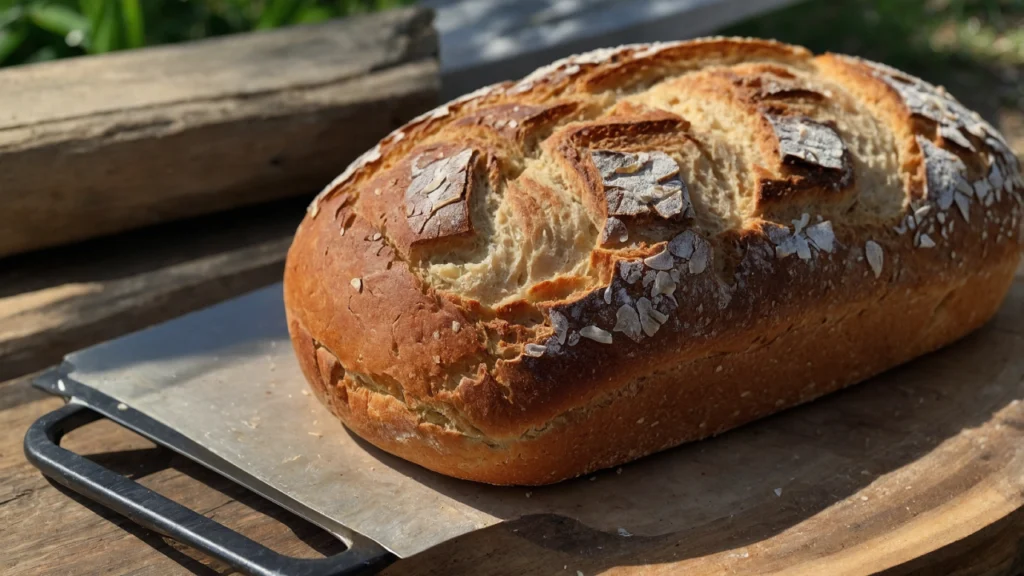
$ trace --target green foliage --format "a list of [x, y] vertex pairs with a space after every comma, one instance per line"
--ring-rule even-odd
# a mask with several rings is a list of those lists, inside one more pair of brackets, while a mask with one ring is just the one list
[[317, 22], [352, 14], [376, 11], [411, 4], [415, 0], [0, 0], [0, 66], [40, 61], [86, 54], [102, 53], [151, 45], [179, 42], [246, 31]]

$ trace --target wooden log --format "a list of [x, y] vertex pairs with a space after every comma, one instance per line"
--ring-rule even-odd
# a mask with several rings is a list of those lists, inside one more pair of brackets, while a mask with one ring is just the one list
[[[21, 445], [26, 428], [38, 417], [61, 406], [63, 401], [29, 387], [28, 377], [0, 384], [0, 527], [0, 575], [130, 574], [161, 576], [183, 574], [238, 574], [227, 566], [203, 554], [146, 529], [49, 481], [25, 460]], [[343, 552], [344, 545], [328, 533], [213, 472], [108, 421], [100, 421], [68, 435], [62, 445], [179, 502], [279, 552], [298, 557], [317, 557]]]
[[292, 195], [313, 195], [356, 157], [393, 129], [438, 102], [437, 46], [429, 9], [408, 8], [314, 25], [212, 39], [198, 42], [11, 68], [0, 72], [0, 251], [2, 256]]

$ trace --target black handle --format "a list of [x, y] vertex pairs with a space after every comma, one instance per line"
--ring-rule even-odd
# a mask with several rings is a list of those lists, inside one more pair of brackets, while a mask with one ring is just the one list
[[125, 516], [138, 524], [198, 549], [245, 573], [256, 576], [351, 576], [376, 573], [396, 558], [377, 544], [369, 541], [356, 541], [343, 553], [320, 559], [298, 559], [279, 554], [197, 513], [87, 459], [60, 447], [59, 442], [66, 433], [99, 419], [102, 415], [83, 406], [71, 403], [34, 421], [25, 436], [24, 449], [27, 459], [46, 475], [68, 488]]

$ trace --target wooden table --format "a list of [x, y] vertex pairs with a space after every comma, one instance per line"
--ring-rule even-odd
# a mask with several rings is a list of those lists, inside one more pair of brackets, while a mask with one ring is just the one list
[[[96, 240], [30, 257], [8, 260], [0, 271], [0, 367], [7, 367], [7, 381], [0, 386], [0, 574], [230, 574], [229, 567], [138, 526], [47, 481], [22, 455], [21, 442], [27, 426], [63, 402], [29, 387], [30, 376], [12, 377], [12, 365], [23, 373], [49, 366], [66, 352], [275, 281], [280, 276], [283, 255], [302, 208], [301, 202], [287, 202], [134, 233], [114, 239]], [[688, 558], [720, 548], [722, 541], [735, 536], [728, 525], [660, 537], [623, 539], [557, 518], [535, 517], [504, 524], [464, 537], [389, 567], [387, 574], [575, 574], [616, 573], [673, 574]], [[324, 531], [173, 453], [104, 420], [68, 435], [64, 445], [279, 551], [298, 556], [338, 553], [343, 547]], [[997, 515], [989, 525], [889, 573], [1020, 574], [1024, 564], [1024, 508], [1007, 515]], [[809, 518], [828, 513], [830, 505], [870, 488], [878, 479], [871, 470], [851, 473], [852, 490], [836, 496], [820, 493], [821, 502], [793, 501], [784, 508]], [[956, 480], [984, 490], [970, 497], [991, 498], [986, 467], [972, 459]], [[768, 516], [749, 538], [752, 551], [764, 537], [787, 532]], [[995, 438], [1018, 438], [1024, 425], [1014, 420], [996, 423]], [[941, 441], [925, 439], [925, 449], [895, 455], [909, 463], [941, 449]], [[906, 515], [931, 514], [926, 497], [906, 500]], [[1011, 319], [1024, 316], [1023, 308], [997, 318], [998, 327], [1024, 336]], [[1013, 301], [1024, 307], [1024, 268]], [[917, 405], [919, 398], [894, 393], [894, 401]], [[888, 414], [875, 417], [880, 428], [889, 427]], [[1024, 500], [1024, 488], [1005, 497]], [[842, 411], [849, 405], [841, 397], [835, 405]], [[1012, 395], [1021, 385], [1010, 381]]]
[[[20, 453], [23, 432], [34, 419], [60, 406], [62, 401], [30, 388], [26, 377], [0, 385], [0, 538], [0, 572], [11, 575], [78, 574], [231, 574], [230, 568], [139, 526], [47, 481]], [[280, 552], [308, 557], [339, 552], [344, 548], [325, 532], [191, 462], [104, 420], [70, 435], [63, 445], [166, 495]], [[387, 574], [576, 574], [561, 567], [605, 566], [600, 542], [583, 532], [566, 537], [562, 526], [537, 521], [531, 535], [520, 537], [521, 523], [489, 530], [429, 551], [421, 557], [396, 563]], [[970, 537], [920, 560], [899, 573], [1018, 574], [1024, 560], [1024, 509]], [[671, 574], [671, 557], [679, 542], [666, 542], [650, 552], [653, 562], [646, 573]], [[545, 531], [554, 536], [546, 542]]]

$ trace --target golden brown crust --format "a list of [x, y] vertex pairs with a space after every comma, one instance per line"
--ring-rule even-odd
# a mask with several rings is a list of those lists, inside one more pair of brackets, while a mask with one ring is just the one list
[[1021, 169], [998, 133], [939, 89], [884, 66], [833, 54], [814, 58], [802, 48], [752, 40], [710, 39], [669, 45], [626, 47], [574, 57], [427, 114], [390, 136], [319, 195], [297, 233], [286, 266], [285, 297], [291, 335], [300, 364], [318, 397], [355, 432], [383, 449], [445, 474], [497, 484], [543, 484], [586, 473], [721, 431], [849, 385], [955, 340], [984, 323], [1003, 301], [1021, 253]]

